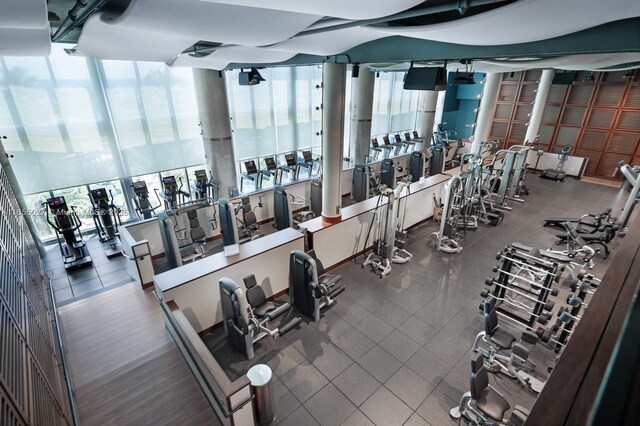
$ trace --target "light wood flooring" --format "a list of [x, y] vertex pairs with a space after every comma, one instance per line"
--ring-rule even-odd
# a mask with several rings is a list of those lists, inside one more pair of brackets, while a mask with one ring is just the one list
[[152, 293], [142, 291], [134, 282], [60, 308], [59, 312], [68, 364], [72, 381], [80, 425], [140, 425], [144, 424], [163, 425], [167, 424], [196, 425], [219, 424], [185, 362], [164, 326], [160, 309]]

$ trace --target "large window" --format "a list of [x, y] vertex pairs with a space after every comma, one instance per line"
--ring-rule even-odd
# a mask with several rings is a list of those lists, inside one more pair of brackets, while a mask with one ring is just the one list
[[239, 161], [297, 150], [319, 148], [321, 141], [320, 131], [321, 127], [321, 114], [322, 92], [321, 88], [322, 70], [320, 66], [306, 66], [304, 67], [283, 67], [260, 70], [261, 75], [267, 80], [256, 86], [239, 86], [238, 81], [238, 70], [227, 72], [227, 90], [234, 134], [234, 148], [236, 160]]
[[0, 57], [0, 134], [8, 137], [3, 143], [7, 152], [13, 156], [12, 163], [23, 192], [27, 194], [120, 179], [129, 176], [194, 165], [202, 162], [204, 155], [198, 124], [199, 120], [191, 71], [183, 68], [170, 69], [165, 64], [105, 61], [68, 56], [60, 45], [53, 45], [51, 56], [43, 58]]
[[418, 95], [419, 91], [403, 89], [404, 72], [382, 72], [376, 78], [374, 91], [372, 125], [371, 132], [372, 135], [377, 135], [415, 129], [418, 104]]

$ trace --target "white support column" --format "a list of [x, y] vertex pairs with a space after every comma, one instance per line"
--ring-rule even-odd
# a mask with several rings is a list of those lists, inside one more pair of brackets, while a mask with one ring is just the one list
[[353, 147], [353, 158], [355, 164], [365, 164], [370, 152], [370, 145], [374, 88], [375, 78], [375, 74], [369, 70], [368, 65], [360, 65], [359, 77], [352, 81], [352, 89], [350, 138], [351, 143]]
[[323, 89], [322, 140], [322, 179], [322, 216], [325, 221], [332, 222], [339, 222], [341, 218], [341, 196], [340, 181], [342, 173], [342, 164], [346, 78], [346, 64], [340, 64], [325, 62], [323, 66]]
[[423, 140], [424, 146], [429, 146], [431, 142], [436, 112], [436, 108], [439, 95], [439, 92], [435, 91], [420, 91], [418, 101], [418, 110], [416, 130], [417, 130], [419, 135]]
[[492, 123], [496, 105], [497, 98], [500, 86], [501, 77], [501, 73], [487, 73], [480, 104], [479, 111], [472, 138], [472, 143], [471, 152], [477, 154], [480, 152], [480, 143], [488, 140]]
[[442, 124], [442, 122], [444, 111], [444, 106], [446, 95], [446, 89], [441, 91], [437, 92], [437, 100], [436, 104], [434, 120], [432, 128], [432, 132], [437, 131], [436, 127], [438, 124]]
[[542, 75], [539, 81], [534, 102], [533, 107], [529, 121], [527, 125], [527, 130], [524, 141], [533, 142], [537, 136], [539, 129], [545, 105], [555, 72], [555, 70], [553, 69], [542, 70]]
[[196, 97], [201, 123], [202, 134], [207, 167], [211, 171], [214, 183], [218, 186], [218, 193], [220, 197], [226, 198], [230, 196], [230, 188], [237, 188], [237, 176], [230, 118], [228, 106], [224, 71], [220, 72], [215, 70], [194, 68], [193, 73], [196, 90]]

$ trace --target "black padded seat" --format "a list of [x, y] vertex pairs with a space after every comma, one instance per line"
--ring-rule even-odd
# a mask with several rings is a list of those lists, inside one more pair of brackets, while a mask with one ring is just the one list
[[510, 333], [504, 330], [498, 326], [493, 331], [491, 335], [489, 336], [491, 341], [495, 343], [499, 346], [504, 349], [509, 349], [516, 340], [516, 338]]
[[264, 317], [274, 310], [278, 307], [275, 303], [266, 300], [266, 296], [262, 288], [258, 285], [254, 275], [253, 274], [243, 278], [244, 283], [247, 290], [246, 293], [247, 300], [253, 311], [254, 315], [258, 318]]
[[486, 336], [494, 343], [503, 349], [509, 349], [516, 340], [515, 336], [501, 328], [498, 324], [498, 316], [495, 304], [490, 302], [486, 302], [483, 304], [484, 314], [484, 324]]
[[259, 318], [264, 317], [277, 308], [277, 305], [272, 302], [265, 302], [265, 303], [257, 307], [253, 308], [254, 315]]
[[498, 422], [502, 421], [505, 413], [509, 410], [510, 406], [506, 400], [498, 393], [491, 388], [486, 388], [481, 394], [476, 403], [476, 407], [492, 419]]
[[328, 274], [324, 272], [324, 267], [321, 261], [317, 257], [315, 250], [311, 249], [306, 253], [313, 258], [316, 264], [316, 269], [317, 271], [319, 284], [326, 286], [328, 288], [334, 285], [342, 279], [342, 275], [334, 274]]

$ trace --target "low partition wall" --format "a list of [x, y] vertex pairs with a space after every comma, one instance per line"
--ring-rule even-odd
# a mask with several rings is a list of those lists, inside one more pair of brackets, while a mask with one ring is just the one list
[[[342, 219], [337, 223], [329, 223], [320, 218], [315, 218], [300, 225], [307, 230], [309, 248], [313, 248], [326, 267], [330, 268], [352, 258], [367, 249], [371, 247], [376, 236], [374, 219], [376, 209], [386, 204], [385, 199], [379, 200], [375, 197], [342, 209]], [[439, 174], [411, 184], [408, 195], [406, 191], [400, 197], [397, 205], [400, 212], [405, 211], [404, 230], [432, 217], [434, 206], [434, 195], [437, 199], [442, 197], [444, 185], [451, 177], [447, 175]], [[384, 215], [384, 208], [378, 212]]]
[[255, 424], [254, 407], [255, 400], [248, 376], [243, 376], [232, 383], [226, 374], [210, 352], [177, 304], [173, 302], [166, 303], [159, 299], [165, 325], [201, 388], [206, 399], [222, 424], [230, 426], [241, 425], [251, 426]]
[[219, 290], [219, 278], [226, 277], [233, 279], [239, 286], [243, 287], [243, 277], [253, 273], [268, 298], [288, 289], [289, 256], [292, 250], [304, 250], [304, 235], [296, 230], [289, 228], [240, 245], [240, 254], [226, 258], [222, 252], [158, 275], [153, 278], [156, 293], [161, 300], [168, 301], [172, 300], [182, 308], [184, 314], [197, 332], [205, 331], [222, 321]]

